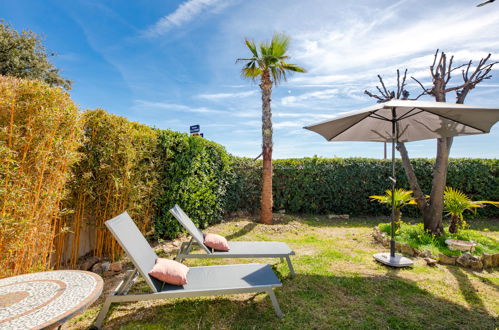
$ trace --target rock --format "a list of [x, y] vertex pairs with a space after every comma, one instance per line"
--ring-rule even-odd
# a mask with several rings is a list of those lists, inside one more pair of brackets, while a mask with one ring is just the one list
[[109, 271], [116, 272], [121, 272], [123, 270], [123, 266], [122, 262], [112, 262], [109, 267]]
[[484, 253], [483, 254], [481, 258], [481, 261], [483, 265], [483, 269], [484, 268], [492, 267], [493, 265], [493, 256], [492, 254]]
[[456, 262], [460, 265], [464, 267], [470, 267], [472, 262], [478, 261], [478, 258], [472, 256], [469, 252], [466, 252], [457, 258]]
[[441, 254], [439, 254], [438, 258], [438, 262], [442, 264], [451, 265], [455, 265], [456, 263], [456, 257], [451, 257]]
[[433, 259], [429, 257], [425, 257], [424, 260], [426, 261], [427, 265], [431, 266], [435, 266], [437, 264], [437, 260]]
[[470, 266], [473, 270], [482, 270], [483, 268], [483, 263], [479, 260], [472, 260], [471, 259], [469, 267]]
[[109, 262], [105, 262], [101, 264], [102, 272], [106, 272], [109, 271], [110, 264]]
[[399, 252], [401, 252], [402, 246], [399, 242], [395, 242], [395, 250]]
[[494, 267], [499, 266], [499, 253], [495, 253], [497, 254], [493, 254], [492, 258], [493, 262], [492, 266]]
[[86, 271], [91, 270], [94, 265], [100, 261], [101, 260], [97, 257], [93, 256], [89, 258], [82, 263], [79, 268], [80, 270], [84, 270]]
[[281, 210], [279, 210], [278, 213], [280, 214], [284, 214], [287, 212], [283, 209]]
[[410, 256], [414, 256], [414, 251], [409, 245], [405, 244], [401, 244], [401, 248], [400, 252], [403, 253], [404, 253]]
[[329, 214], [328, 217], [330, 219], [342, 219], [347, 220], [349, 219], [349, 215], [347, 214], [339, 215], [333, 214]]
[[174, 247], [178, 247], [180, 245], [178, 241], [173, 241], [172, 244]]
[[423, 258], [432, 258], [432, 253], [428, 250], [424, 250], [419, 252], [419, 256]]
[[91, 271], [98, 274], [102, 274], [103, 272], [102, 267], [102, 263], [96, 263], [91, 269]]
[[390, 245], [390, 238], [388, 237], [383, 237], [382, 240], [382, 244], [387, 247], [391, 246]]

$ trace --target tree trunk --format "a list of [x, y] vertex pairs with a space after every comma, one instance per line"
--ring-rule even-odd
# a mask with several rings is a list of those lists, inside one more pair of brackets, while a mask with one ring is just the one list
[[414, 169], [410, 161], [407, 150], [404, 143], [399, 142], [397, 145], [397, 149], [401, 155], [402, 161], [403, 166], [407, 177], [417, 205], [423, 215], [427, 212], [428, 205], [427, 200], [419, 185]]
[[395, 226], [396, 230], [400, 229], [401, 223], [401, 215], [402, 217], [401, 209], [399, 208], [397, 209], [395, 209]]
[[[424, 229], [435, 235], [439, 236], [444, 233], [442, 217], [444, 203], [443, 196], [446, 184], [446, 180], [449, 154], [452, 143], [452, 138], [437, 138], [437, 154], [432, 175], [432, 187], [428, 207], [423, 215]], [[441, 87], [446, 85], [443, 80], [435, 80], [434, 85], [433, 94], [437, 102], [446, 102], [446, 97], [444, 89]]]
[[446, 184], [446, 180], [449, 154], [450, 147], [452, 143], [452, 138], [439, 138], [437, 141], [437, 155], [433, 171], [432, 187], [430, 197], [429, 207], [426, 214], [423, 215], [424, 225], [425, 230], [430, 231], [432, 234], [439, 235], [443, 234], [443, 226], [442, 217], [444, 202], [443, 196]]
[[449, 228], [449, 232], [452, 233], [456, 233], [458, 228], [459, 220], [460, 220], [458, 216], [454, 215], [452, 215], [451, 218], [451, 222]]
[[263, 160], [262, 183], [261, 206], [260, 214], [262, 223], [268, 224], [272, 224], [272, 210], [273, 206], [272, 187], [272, 177], [273, 173], [272, 164], [272, 151], [273, 147], [272, 136], [272, 121], [271, 104], [272, 82], [270, 78], [270, 74], [268, 70], [265, 70], [262, 74], [260, 87], [262, 91], [262, 148]]

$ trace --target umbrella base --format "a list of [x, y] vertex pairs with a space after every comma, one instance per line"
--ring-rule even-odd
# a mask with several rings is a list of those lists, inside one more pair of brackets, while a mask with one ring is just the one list
[[399, 254], [395, 254], [395, 256], [391, 257], [389, 252], [384, 252], [386, 253], [378, 253], [373, 255], [374, 259], [388, 266], [400, 268], [403, 267], [408, 267], [413, 266], [413, 261]]

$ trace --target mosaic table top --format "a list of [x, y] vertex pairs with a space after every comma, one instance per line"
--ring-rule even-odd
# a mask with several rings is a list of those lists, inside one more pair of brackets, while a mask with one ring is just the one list
[[77, 313], [82, 311], [92, 303], [100, 296], [103, 286], [103, 279], [98, 275], [91, 272], [72, 270], [62, 270], [28, 274], [7, 278], [0, 280], [0, 329], [39, 329], [50, 326], [61, 324]]

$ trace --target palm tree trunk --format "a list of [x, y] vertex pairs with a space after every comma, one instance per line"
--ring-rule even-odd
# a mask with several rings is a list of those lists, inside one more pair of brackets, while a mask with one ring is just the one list
[[262, 148], [263, 160], [262, 183], [261, 206], [260, 214], [262, 223], [268, 224], [272, 224], [272, 209], [273, 205], [272, 188], [272, 151], [273, 147], [272, 136], [272, 121], [271, 104], [272, 82], [270, 78], [270, 74], [268, 70], [265, 70], [262, 74], [260, 87], [262, 91]]
[[457, 231], [458, 226], [459, 222], [459, 217], [455, 215], [451, 215], [451, 222], [449, 228], [449, 232], [452, 233], [456, 233]]
[[401, 223], [401, 219], [402, 213], [401, 215], [401, 210], [400, 208], [396, 208], [395, 211], [395, 226], [396, 230], [400, 229]]

